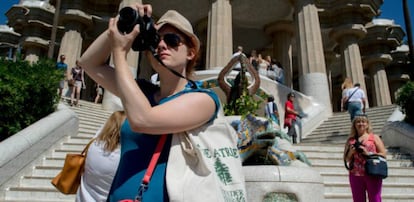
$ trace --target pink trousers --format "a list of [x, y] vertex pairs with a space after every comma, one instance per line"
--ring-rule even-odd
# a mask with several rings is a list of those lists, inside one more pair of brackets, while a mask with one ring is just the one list
[[381, 200], [382, 178], [375, 177], [369, 176], [356, 176], [352, 174], [349, 174], [349, 180], [352, 192], [353, 201], [356, 202], [366, 202], [366, 193], [368, 193], [368, 196], [369, 202], [381, 202]]

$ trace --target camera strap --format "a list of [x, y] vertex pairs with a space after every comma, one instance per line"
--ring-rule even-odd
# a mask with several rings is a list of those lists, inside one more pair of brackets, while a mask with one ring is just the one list
[[182, 75], [176, 71], [166, 66], [162, 61], [159, 56], [156, 52], [155, 50], [149, 50], [153, 53], [152, 54], [157, 61], [164, 67], [170, 71], [170, 72], [179, 77], [185, 79], [189, 82], [190, 82], [192, 86], [191, 88], [196, 89], [198, 88], [196, 84], [193, 80], [189, 79], [186, 77]]

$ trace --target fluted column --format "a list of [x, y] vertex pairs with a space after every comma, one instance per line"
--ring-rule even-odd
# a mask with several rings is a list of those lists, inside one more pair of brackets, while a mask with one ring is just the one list
[[[365, 82], [363, 69], [360, 50], [358, 43], [358, 41], [366, 35], [366, 30], [364, 26], [360, 24], [346, 24], [335, 28], [331, 31], [330, 36], [336, 41], [337, 41], [340, 47], [341, 62], [343, 69], [343, 74], [345, 75], [353, 81], [353, 83], [360, 83], [363, 90], [367, 93], [367, 90]], [[366, 103], [368, 106], [368, 101]]]
[[391, 57], [390, 53], [398, 47], [402, 44], [404, 33], [400, 26], [396, 26], [392, 20], [378, 19], [364, 26], [366, 27], [368, 33], [366, 37], [359, 42], [360, 50], [361, 48], [362, 61], [365, 69], [368, 69], [369, 75], [371, 79], [370, 87], [372, 94], [371, 104], [374, 106], [381, 106], [388, 105], [392, 103], [391, 93], [388, 79], [390, 75], [387, 75], [385, 68], [392, 60], [398, 61], [397, 57]]
[[373, 56], [370, 58], [364, 58], [364, 64], [369, 70], [370, 77], [372, 81], [373, 95], [373, 106], [383, 106], [392, 104], [387, 75], [385, 70], [385, 66], [393, 59], [389, 54], [381, 54], [379, 55]]
[[284, 69], [285, 79], [285, 85], [292, 88], [292, 76], [293, 78], [292, 69], [292, 38], [294, 31], [293, 23], [290, 21], [279, 21], [265, 27], [265, 32], [272, 37], [273, 41], [272, 40], [273, 50], [273, 57], [281, 63]]
[[232, 54], [233, 39], [232, 34], [232, 11], [230, 3], [230, 0], [213, 0], [211, 4], [211, 8], [208, 14], [208, 31], [207, 44], [206, 65], [206, 69], [211, 69], [217, 67], [224, 67], [228, 62], [231, 58]]
[[312, 0], [292, 0], [295, 10], [295, 16], [294, 16], [297, 32], [296, 37], [298, 46], [299, 60], [299, 81], [300, 91], [309, 96], [311, 96], [326, 106], [328, 111], [332, 113], [331, 103], [325, 63], [320, 24], [319, 21], [317, 9]]
[[82, 45], [83, 39], [81, 35], [82, 24], [78, 22], [67, 22], [65, 29], [66, 29], [61, 41], [61, 46], [59, 50], [59, 55], [64, 54], [65, 54], [66, 58], [66, 62], [68, 65], [68, 70], [69, 72], [71, 68], [75, 66], [76, 60], [80, 57], [82, 49]]

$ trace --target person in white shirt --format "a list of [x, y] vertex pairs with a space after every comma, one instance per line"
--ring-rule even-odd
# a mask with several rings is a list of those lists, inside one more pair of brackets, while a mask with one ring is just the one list
[[[237, 49], [237, 51], [232, 55], [232, 59], [242, 54], [244, 55], [243, 51], [243, 47], [242, 46], [238, 46]], [[241, 66], [240, 62], [237, 62], [234, 67], [233, 70], [239, 71], [241, 70]]]
[[109, 118], [103, 127], [96, 132], [95, 136], [96, 140], [91, 144], [87, 153], [83, 176], [82, 174], [80, 185], [77, 191], [76, 198], [76, 202], [87, 202], [91, 201], [102, 202], [106, 202], [108, 194], [119, 163], [120, 155], [120, 149], [119, 142], [121, 125], [124, 121], [126, 116], [124, 111], [115, 111]]
[[345, 102], [348, 101], [348, 112], [350, 115], [351, 122], [352, 122], [356, 114], [365, 114], [366, 100], [366, 96], [364, 91], [360, 88], [360, 84], [356, 83], [353, 88], [346, 89], [345, 96], [343, 99], [343, 105], [345, 105]]

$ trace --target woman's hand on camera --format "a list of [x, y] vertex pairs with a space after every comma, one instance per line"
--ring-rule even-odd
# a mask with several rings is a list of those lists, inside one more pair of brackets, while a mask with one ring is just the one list
[[149, 4], [142, 4], [136, 3], [129, 6], [131, 7], [136, 10], [137, 10], [139, 14], [141, 17], [145, 15], [148, 15], [146, 16], [151, 17], [152, 13], [152, 6]]

